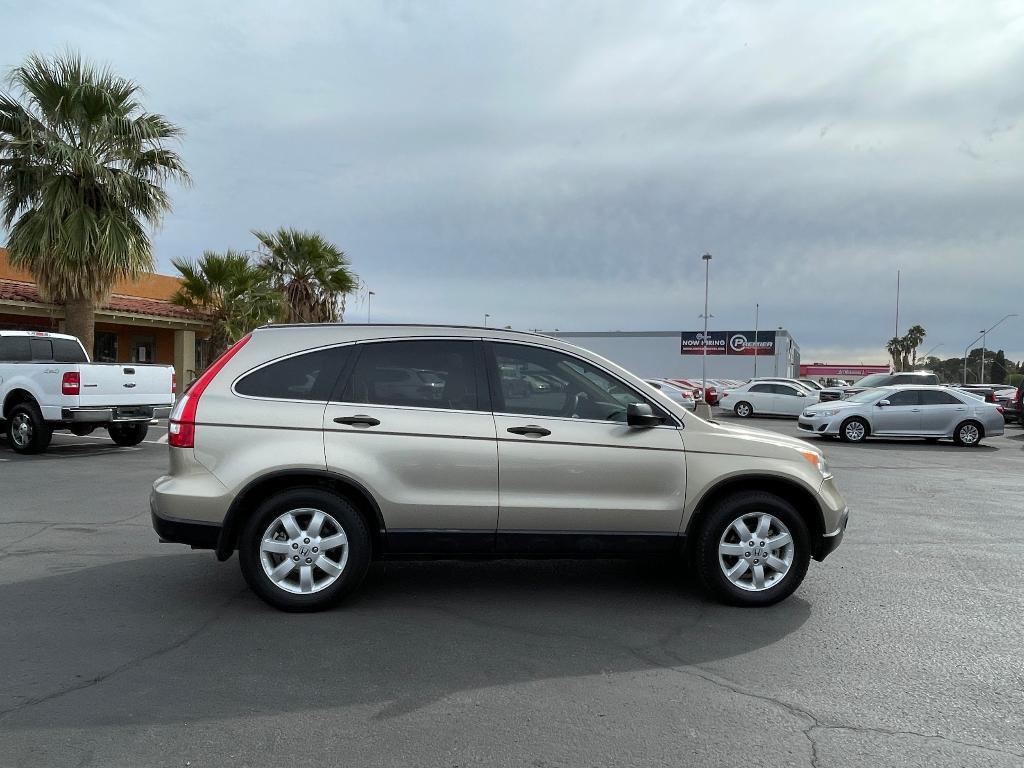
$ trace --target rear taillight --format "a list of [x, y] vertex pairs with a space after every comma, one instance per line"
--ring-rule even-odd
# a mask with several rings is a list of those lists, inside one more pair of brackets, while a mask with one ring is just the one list
[[997, 410], [1000, 414], [1004, 414], [1005, 413], [1004, 409], [1001, 405], [997, 405]]
[[168, 428], [168, 443], [171, 447], [184, 448], [194, 448], [195, 432], [195, 421], [199, 400], [207, 387], [230, 360], [251, 338], [251, 334], [247, 334], [226, 351], [210, 366], [203, 372], [176, 404], [170, 416]]
[[75, 371], [68, 371], [63, 374], [61, 384], [61, 391], [63, 395], [79, 395], [81, 386], [80, 372]]

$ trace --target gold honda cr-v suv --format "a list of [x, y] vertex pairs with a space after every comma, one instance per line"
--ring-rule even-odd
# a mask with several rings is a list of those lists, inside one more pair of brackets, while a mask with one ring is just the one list
[[785, 598], [801, 584], [811, 559], [823, 560], [841, 541], [849, 513], [819, 450], [795, 438], [703, 421], [625, 370], [593, 353], [542, 335], [478, 328], [418, 326], [299, 325], [262, 327], [237, 342], [193, 383], [174, 408], [169, 427], [170, 471], [154, 483], [151, 500], [153, 526], [162, 540], [215, 550], [222, 561], [236, 550], [249, 586], [266, 601], [287, 611], [324, 609], [358, 587], [373, 559], [487, 557], [687, 557], [705, 586], [720, 598], [740, 605], [767, 605]]

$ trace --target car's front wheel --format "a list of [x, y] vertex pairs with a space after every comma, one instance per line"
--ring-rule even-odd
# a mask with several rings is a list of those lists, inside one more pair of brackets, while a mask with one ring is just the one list
[[127, 447], [139, 445], [144, 440], [148, 433], [148, 424], [143, 422], [134, 422], [136, 423], [116, 424], [112, 424], [107, 428], [109, 436], [116, 445]]
[[779, 497], [769, 493], [750, 491], [729, 496], [717, 503], [708, 513], [699, 530], [695, 552], [698, 575], [706, 588], [725, 602], [743, 606], [764, 606], [774, 604], [788, 597], [801, 583], [806, 573], [810, 558], [810, 536], [805, 522], [791, 504]]
[[843, 422], [840, 429], [840, 437], [844, 442], [860, 443], [866, 440], [870, 431], [867, 422], [858, 417], [853, 417]]
[[266, 500], [246, 523], [239, 541], [239, 556], [242, 572], [251, 589], [267, 603], [286, 611], [316, 611], [329, 607], [356, 589], [364, 578], [371, 559], [370, 537], [362, 517], [354, 505], [346, 499], [328, 491], [316, 488], [298, 488], [279, 493]]

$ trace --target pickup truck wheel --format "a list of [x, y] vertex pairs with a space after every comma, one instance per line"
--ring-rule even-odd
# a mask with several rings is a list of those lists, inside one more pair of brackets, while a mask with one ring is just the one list
[[767, 606], [785, 599], [800, 585], [806, 573], [810, 558], [810, 536], [805, 522], [793, 506], [783, 499], [770, 493], [752, 491], [732, 495], [720, 501], [709, 511], [698, 532], [695, 552], [698, 575], [704, 586], [724, 602], [742, 606]]
[[113, 424], [107, 427], [109, 435], [113, 442], [120, 446], [128, 447], [137, 445], [144, 440], [148, 432], [148, 424], [143, 422], [138, 423], [118, 424]]
[[35, 454], [44, 451], [50, 443], [52, 438], [52, 429], [43, 419], [38, 407], [33, 403], [24, 403], [14, 407], [9, 415], [7, 423], [7, 436], [9, 444], [14, 451], [21, 454]]
[[343, 497], [318, 488], [296, 488], [273, 495], [260, 505], [246, 523], [239, 540], [239, 557], [242, 573], [250, 588], [267, 603], [282, 610], [294, 612], [308, 612], [328, 608], [356, 589], [365, 577], [371, 558], [371, 540], [362, 516], [353, 504]]

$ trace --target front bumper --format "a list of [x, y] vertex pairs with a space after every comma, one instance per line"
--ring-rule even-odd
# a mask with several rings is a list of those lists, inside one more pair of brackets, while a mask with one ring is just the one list
[[117, 406], [90, 408], [89, 407], [61, 408], [61, 421], [76, 423], [113, 423], [146, 422], [156, 419], [169, 418], [172, 406]]
[[838, 435], [840, 419], [838, 416], [808, 416], [802, 413], [798, 418], [797, 427], [802, 431], [822, 435]]
[[815, 559], [819, 561], [823, 560], [839, 546], [843, 539], [848, 522], [849, 514], [849, 509], [847, 506], [843, 511], [840, 520], [840, 525], [838, 529], [831, 533], [826, 533], [823, 537], [817, 553]]

